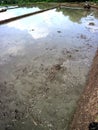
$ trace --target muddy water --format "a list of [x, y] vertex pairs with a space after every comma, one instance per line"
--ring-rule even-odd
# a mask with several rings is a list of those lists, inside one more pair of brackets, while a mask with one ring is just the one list
[[98, 46], [98, 11], [94, 10], [89, 11], [79, 10], [60, 8], [62, 9], [56, 9], [39, 14], [19, 20], [0, 26], [0, 106], [0, 129], [5, 130], [47, 130], [69, 130], [69, 123], [76, 107], [76, 103], [80, 96], [82, 92], [86, 82], [89, 69], [96, 50]]

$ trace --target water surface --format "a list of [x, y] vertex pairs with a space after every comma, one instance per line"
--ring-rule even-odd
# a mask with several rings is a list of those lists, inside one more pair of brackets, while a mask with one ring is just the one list
[[[2, 81], [5, 87], [5, 92], [7, 91], [7, 99], [5, 100], [4, 91], [1, 97], [4, 102], [1, 109], [0, 107], [1, 114], [7, 111], [7, 115], [5, 114], [6, 119], [0, 120], [0, 128], [3, 130], [8, 126], [14, 130], [28, 130], [26, 129], [33, 130], [68, 130], [70, 121], [76, 107], [76, 103], [80, 96], [86, 83], [88, 72], [90, 68], [96, 50], [98, 46], [98, 10], [93, 10], [89, 11], [73, 9], [58, 8], [48, 11], [32, 16], [6, 24], [0, 26], [0, 84]], [[91, 22], [94, 25], [90, 25]], [[10, 115], [10, 118], [7, 116]], [[18, 108], [18, 112], [16, 111]]]
[[29, 13], [38, 11], [41, 10], [37, 7], [33, 7], [29, 8], [25, 7], [19, 7], [21, 8], [9, 9], [7, 11], [0, 13], [0, 20], [4, 20], [7, 19], [18, 16]]

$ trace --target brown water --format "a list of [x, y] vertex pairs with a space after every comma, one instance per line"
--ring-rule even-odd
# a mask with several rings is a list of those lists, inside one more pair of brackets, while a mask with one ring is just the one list
[[[0, 100], [0, 129], [5, 130], [47, 130], [68, 130], [69, 123], [76, 107], [76, 103], [80, 96], [82, 92], [86, 82], [89, 69], [96, 50], [98, 46], [98, 11], [96, 10], [87, 11], [80, 9], [68, 9], [62, 8], [52, 10], [16, 21], [4, 25], [0, 25]], [[93, 22], [93, 25], [89, 24]]]

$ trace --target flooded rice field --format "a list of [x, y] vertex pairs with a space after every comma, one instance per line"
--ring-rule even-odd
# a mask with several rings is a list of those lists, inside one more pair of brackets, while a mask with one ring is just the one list
[[41, 10], [37, 7], [30, 7], [32, 8], [23, 7], [10, 9], [9, 8], [8, 6], [8, 10], [4, 12], [0, 13], [0, 21], [3, 20], [13, 17], [25, 14], [37, 11]]
[[[19, 20], [6, 24], [0, 25], [0, 130], [64, 130], [69, 130], [69, 124], [71, 120], [79, 98], [85, 86], [89, 70], [94, 56], [98, 46], [98, 10], [93, 10], [87, 11], [82, 9], [59, 8], [48, 11]], [[0, 20], [5, 17], [3, 12], [0, 16]], [[20, 13], [25, 13], [25, 8], [21, 8], [22, 12]], [[13, 10], [9, 10], [12, 13], [11, 18], [13, 15]], [[18, 12], [19, 9], [14, 9]], [[14, 13], [16, 16], [18, 13]]]

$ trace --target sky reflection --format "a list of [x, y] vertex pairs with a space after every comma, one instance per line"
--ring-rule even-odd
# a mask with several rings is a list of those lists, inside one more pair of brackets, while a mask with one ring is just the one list
[[[95, 19], [93, 12], [91, 14], [86, 17], [83, 17], [81, 20], [81, 22], [88, 30], [89, 28], [90, 32], [95, 33], [93, 32], [98, 32], [98, 19]], [[95, 25], [90, 25], [90, 23], [93, 23]]]
[[[69, 13], [75, 10], [69, 11], [65, 9], [61, 10], [53, 9], [53, 10], [48, 11], [38, 14], [28, 17], [18, 20], [5, 24], [0, 26], [0, 54], [2, 59], [2, 56], [5, 57], [8, 55], [15, 56], [24, 55], [31, 52], [32, 53], [36, 53], [36, 49], [41, 48], [39, 49], [46, 47], [46, 48], [56, 46], [54, 47], [59, 48], [59, 50], [63, 48], [67, 48], [83, 46], [85, 44], [97, 44], [98, 42], [98, 20], [95, 16], [95, 11], [94, 13], [92, 12], [87, 14], [87, 12], [83, 12], [83, 16], [81, 13], [81, 17], [77, 18], [79, 14], [77, 13], [75, 17], [71, 17], [73, 16], [73, 13]], [[90, 26], [89, 24], [90, 22], [94, 22], [95, 25], [94, 26]]]
[[23, 7], [21, 8], [17, 8], [8, 10], [5, 12], [0, 13], [0, 20], [8, 19], [9, 18], [21, 15], [33, 12], [41, 10], [37, 7], [28, 8], [24, 7]]
[[52, 10], [39, 14], [26, 18], [12, 22], [7, 24], [8, 27], [13, 27], [20, 30], [27, 30], [29, 34], [33, 36], [33, 38], [37, 39], [40, 38], [48, 36], [49, 33], [51, 33], [51, 30], [58, 28], [69, 29], [69, 27], [73, 26], [73, 22], [71, 20], [70, 22], [69, 16], [67, 16], [65, 17], [62, 12], [56, 12], [56, 9]]

